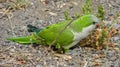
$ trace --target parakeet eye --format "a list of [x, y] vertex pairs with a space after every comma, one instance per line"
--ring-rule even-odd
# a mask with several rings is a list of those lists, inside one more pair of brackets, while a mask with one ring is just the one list
[[96, 22], [93, 22], [93, 24], [96, 24]]

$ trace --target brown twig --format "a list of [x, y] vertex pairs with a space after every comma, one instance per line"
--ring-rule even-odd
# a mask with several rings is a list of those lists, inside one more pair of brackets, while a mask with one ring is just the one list
[[10, 10], [9, 9], [11, 8], [7, 8], [7, 9], [4, 10], [3, 8], [3, 13], [1, 17], [0, 15], [0, 19], [6, 15], [6, 14], [10, 12]]

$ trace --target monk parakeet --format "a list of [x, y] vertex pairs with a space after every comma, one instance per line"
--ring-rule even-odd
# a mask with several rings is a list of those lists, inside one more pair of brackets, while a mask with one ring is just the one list
[[[96, 16], [92, 15], [85, 15], [83, 16], [78, 18], [73, 21], [72, 22], [71, 24], [66, 27], [66, 25], [70, 23], [69, 22], [72, 20], [65, 20], [65, 21], [54, 24], [52, 24], [39, 31], [39, 32], [34, 34], [30, 36], [20, 37], [12, 38], [8, 38], [8, 40], [13, 41], [24, 44], [28, 44], [32, 42], [32, 43], [36, 43], [41, 45], [46, 44], [44, 45], [49, 45], [53, 42], [57, 35], [59, 36], [56, 40], [54, 44], [51, 46], [53, 46], [57, 49], [68, 49], [76, 45], [79, 41], [88, 36], [91, 32], [92, 31], [95, 29], [96, 25], [99, 21], [99, 20]], [[59, 33], [64, 29], [64, 30], [60, 35]], [[67, 28], [65, 30], [64, 27], [65, 27]]]

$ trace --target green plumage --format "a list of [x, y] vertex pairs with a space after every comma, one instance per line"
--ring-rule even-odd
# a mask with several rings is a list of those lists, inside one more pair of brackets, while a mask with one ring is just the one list
[[[58, 49], [60, 49], [56, 47], [59, 46], [61, 47], [59, 48], [68, 49], [74, 46], [75, 45], [82, 39], [88, 35], [89, 32], [90, 34], [89, 29], [90, 31], [94, 30], [94, 28], [97, 22], [98, 22], [98, 18], [93, 15], [87, 15], [83, 16], [75, 20], [68, 26], [67, 27], [66, 29], [63, 28], [67, 26], [66, 25], [72, 20], [67, 20], [63, 22], [58, 22], [60, 23], [50, 25], [45, 28], [42, 30], [39, 31], [38, 29], [39, 32], [31, 36], [23, 37], [12, 38], [8, 38], [8, 40], [14, 41], [20, 43], [27, 44], [32, 42], [35, 43], [40, 44], [42, 45], [43, 43], [47, 45], [49, 45], [53, 42], [56, 37], [61, 31], [62, 30], [64, 29], [65, 30], [61, 33], [56, 41], [53, 46], [54, 46]], [[84, 30], [85, 28], [85, 32]]]

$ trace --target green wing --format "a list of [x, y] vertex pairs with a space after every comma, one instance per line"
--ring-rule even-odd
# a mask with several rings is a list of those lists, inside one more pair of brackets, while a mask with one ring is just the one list
[[[70, 21], [63, 21], [65, 22], [60, 22], [57, 24], [53, 24], [47, 27], [43, 30], [42, 30], [38, 33], [38, 37], [39, 36], [44, 39], [45, 39], [46, 44], [49, 45], [52, 43], [52, 42], [61, 31], [68, 23]], [[74, 36], [72, 32], [71, 33], [71, 29], [68, 28], [66, 29], [61, 33], [63, 34], [60, 34], [58, 39], [57, 39], [55, 44], [54, 45], [60, 44], [60, 46], [63, 46], [61, 47], [66, 46], [68, 46], [72, 41], [73, 43], [73, 38]]]

